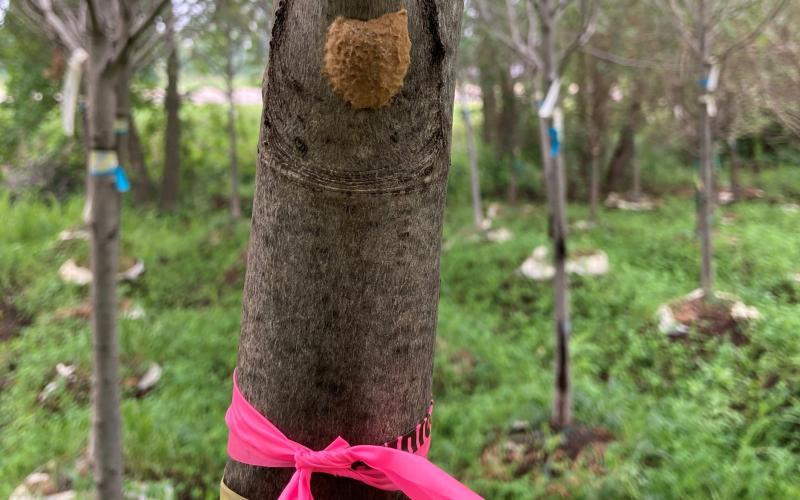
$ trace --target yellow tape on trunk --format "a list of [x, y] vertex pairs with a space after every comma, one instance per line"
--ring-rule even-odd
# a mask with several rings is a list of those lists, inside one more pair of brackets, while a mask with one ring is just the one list
[[90, 153], [89, 164], [90, 172], [94, 175], [101, 175], [104, 173], [112, 173], [119, 165], [119, 163], [116, 151], [112, 150], [92, 150]]
[[220, 482], [220, 500], [248, 500], [234, 492], [229, 488], [225, 485], [223, 479]]

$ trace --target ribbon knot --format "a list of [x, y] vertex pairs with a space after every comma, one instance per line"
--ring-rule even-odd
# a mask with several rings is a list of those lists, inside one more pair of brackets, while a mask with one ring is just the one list
[[[480, 497], [426, 459], [427, 446], [417, 448], [415, 453], [384, 446], [359, 445], [353, 446], [339, 436], [322, 451], [314, 451], [288, 438], [273, 424], [248, 403], [239, 390], [234, 373], [233, 399], [226, 415], [226, 422], [229, 428], [228, 453], [232, 459], [245, 464], [262, 467], [296, 468], [295, 472], [278, 500], [313, 500], [310, 486], [312, 473], [324, 473], [357, 480], [375, 488], [391, 491], [401, 491], [413, 500], [482, 500]], [[353, 467], [357, 463], [361, 466]]]
[[300, 449], [293, 454], [295, 468], [299, 470], [305, 470], [309, 472], [320, 472], [338, 469], [347, 469], [352, 465], [352, 461], [347, 451], [349, 444], [343, 438], [339, 437], [322, 451], [314, 451], [307, 449]]

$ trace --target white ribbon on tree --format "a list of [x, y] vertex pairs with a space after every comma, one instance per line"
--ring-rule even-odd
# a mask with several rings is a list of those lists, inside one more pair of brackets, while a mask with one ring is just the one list
[[62, 116], [64, 132], [68, 136], [74, 136], [75, 109], [76, 110], [83, 65], [90, 55], [82, 48], [78, 48], [73, 50], [69, 58], [67, 71], [65, 76], [62, 97]]

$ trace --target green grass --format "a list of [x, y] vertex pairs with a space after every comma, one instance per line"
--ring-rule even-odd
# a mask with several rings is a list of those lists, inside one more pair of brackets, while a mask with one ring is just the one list
[[[513, 272], [536, 245], [547, 244], [545, 208], [540, 204], [505, 209], [494, 225], [510, 227], [516, 238], [505, 244], [487, 244], [474, 237], [468, 205], [468, 173], [462, 124], [456, 112], [452, 169], [449, 181], [434, 387], [437, 404], [431, 458], [489, 499], [522, 499], [552, 496], [561, 491], [578, 498], [800, 498], [800, 286], [787, 277], [800, 271], [800, 214], [782, 211], [781, 203], [800, 201], [800, 167], [765, 168], [757, 178], [745, 172], [742, 184], [763, 186], [768, 198], [719, 210], [736, 218], [733, 226], [717, 221], [716, 256], [719, 289], [734, 293], [761, 310], [763, 318], [747, 331], [751, 343], [738, 348], [725, 341], [709, 340], [697, 348], [671, 343], [658, 333], [654, 314], [659, 305], [697, 288], [699, 249], [694, 234], [694, 204], [690, 198], [667, 198], [661, 211], [650, 213], [603, 211], [599, 227], [571, 234], [570, 249], [602, 248], [610, 255], [612, 272], [600, 279], [576, 279], [572, 281], [574, 406], [579, 423], [609, 428], [617, 439], [607, 448], [601, 469], [584, 462], [569, 466], [552, 462], [513, 478], [514, 465], [489, 466], [486, 451], [505, 441], [510, 424], [523, 420], [554, 440], [546, 424], [550, 411], [553, 348], [552, 293], [549, 285], [524, 281]], [[126, 476], [131, 482], [171, 482], [181, 498], [216, 498], [225, 458], [226, 429], [222, 418], [230, 397], [230, 374], [235, 362], [248, 224], [231, 222], [224, 211], [211, 211], [212, 199], [227, 194], [227, 149], [224, 107], [184, 106], [184, 127], [181, 212], [165, 217], [150, 209], [125, 207], [122, 234], [124, 252], [144, 259], [148, 270], [140, 282], [120, 286], [120, 294], [145, 309], [144, 319], [121, 319], [122, 379], [139, 376], [153, 360], [164, 366], [163, 378], [154, 391], [139, 399], [126, 388], [123, 403]], [[59, 311], [83, 303], [88, 291], [61, 284], [56, 270], [68, 258], [87, 253], [81, 244], [56, 242], [58, 232], [80, 224], [82, 199], [0, 195], [0, 301], [11, 301], [35, 320], [18, 338], [0, 344], [0, 494], [3, 499], [32, 471], [45, 465], [71, 478], [78, 489], [89, 489], [88, 480], [71, 472], [86, 443], [89, 421], [90, 330], [85, 320], [59, 319]], [[251, 197], [259, 108], [242, 106], [237, 123], [244, 196]], [[644, 187], [670, 193], [692, 185], [692, 170], [665, 162], [643, 165]], [[137, 113], [147, 159], [156, 179], [163, 159], [161, 109], [144, 107]], [[52, 379], [56, 363], [76, 364], [81, 384], [58, 389], [45, 408], [37, 401], [38, 392]], [[509, 168], [480, 147], [483, 191], [503, 194]], [[538, 193], [539, 171], [527, 164], [520, 187]], [[587, 218], [585, 206], [570, 206], [571, 220]]]
[[[692, 201], [674, 197], [657, 213], [603, 212], [601, 226], [572, 235], [571, 248], [603, 248], [611, 257], [612, 271], [606, 278], [573, 280], [574, 334], [572, 344], [576, 420], [609, 428], [617, 438], [606, 451], [601, 472], [582, 463], [571, 467], [541, 466], [517, 479], [486, 468], [481, 459], [487, 448], [501, 441], [512, 422], [524, 420], [546, 433], [552, 382], [552, 298], [549, 286], [518, 279], [513, 272], [535, 245], [547, 243], [543, 206], [505, 210], [497, 224], [509, 227], [516, 236], [510, 243], [490, 244], [475, 240], [469, 228], [470, 212], [460, 205], [448, 207], [435, 375], [436, 410], [432, 459], [490, 499], [547, 497], [562, 488], [576, 498], [798, 498], [800, 492], [800, 287], [786, 278], [800, 269], [800, 216], [765, 202], [744, 203], [722, 210], [737, 216], [737, 225], [719, 225], [716, 239], [719, 289], [735, 293], [760, 310], [764, 318], [747, 331], [751, 343], [738, 348], [726, 341], [708, 340], [702, 350], [668, 342], [657, 330], [653, 315], [659, 304], [696, 289], [698, 250], [693, 234]], [[141, 320], [121, 320], [123, 378], [137, 375], [153, 360], [164, 366], [164, 377], [154, 391], [140, 399], [127, 389], [123, 403], [126, 474], [131, 481], [171, 481], [181, 496], [213, 499], [225, 460], [226, 429], [222, 419], [230, 396], [230, 373], [235, 362], [247, 223], [230, 223], [225, 213], [163, 215], [125, 209], [122, 243], [129, 252], [144, 259], [149, 269], [140, 283], [123, 285], [120, 293], [143, 307], [147, 315]], [[58, 232], [79, 222], [81, 202], [0, 198], [0, 294], [34, 317], [34, 323], [13, 341], [0, 345], [0, 377], [9, 379], [0, 396], [0, 495], [5, 498], [26, 474], [52, 460], [55, 467], [68, 472], [85, 445], [90, 420], [86, 390], [62, 388], [46, 409], [36, 399], [58, 362], [77, 364], [83, 377], [90, 372], [90, 331], [85, 321], [56, 319], [56, 310], [83, 302], [87, 292], [59, 283], [57, 267], [76, 250], [55, 241]], [[585, 207], [575, 206], [569, 211], [573, 220], [586, 217]]]

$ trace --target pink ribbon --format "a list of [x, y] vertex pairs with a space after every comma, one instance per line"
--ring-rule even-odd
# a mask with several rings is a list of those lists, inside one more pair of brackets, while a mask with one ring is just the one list
[[[313, 500], [310, 484], [312, 473], [324, 473], [354, 479], [376, 488], [392, 491], [401, 491], [413, 500], [459, 500], [482, 499], [478, 495], [440, 469], [425, 458], [428, 446], [422, 446], [417, 451], [419, 455], [384, 446], [361, 445], [351, 446], [344, 438], [338, 437], [322, 451], [314, 451], [288, 438], [266, 418], [250, 405], [241, 393], [234, 374], [232, 401], [226, 415], [226, 422], [229, 428], [228, 453], [233, 460], [253, 466], [289, 468], [293, 466], [296, 470], [278, 500]], [[363, 463], [368, 467], [352, 467], [357, 463]]]

